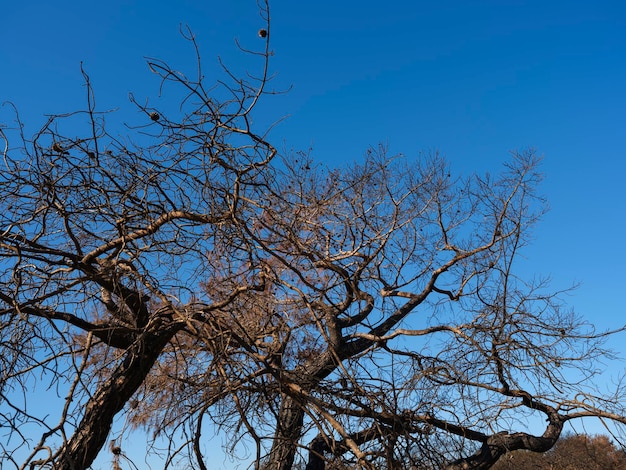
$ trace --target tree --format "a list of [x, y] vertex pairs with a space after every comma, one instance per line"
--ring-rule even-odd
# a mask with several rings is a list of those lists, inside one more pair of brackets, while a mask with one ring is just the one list
[[613, 442], [606, 436], [566, 435], [556, 443], [551, 450], [543, 454], [539, 454], [526, 451], [520, 451], [512, 452], [493, 466], [493, 470], [500, 470], [526, 468], [540, 470], [544, 469], [549, 470], [555, 469], [568, 470], [598, 470], [609, 469], [620, 470], [626, 468], [626, 455], [623, 450], [618, 450]]
[[[603, 338], [566, 308], [545, 281], [525, 282], [515, 275], [515, 261], [546, 206], [537, 192], [540, 160], [533, 151], [516, 152], [499, 177], [454, 177], [440, 155], [424, 155], [415, 160], [389, 155], [384, 147], [370, 149], [361, 162], [327, 170], [303, 153], [279, 154], [266, 135], [252, 128], [254, 109], [268, 91], [270, 21], [267, 3], [260, 10], [267, 23], [262, 52], [249, 52], [261, 61], [261, 72], [240, 78], [229, 72], [217, 89], [206, 86], [199, 64], [195, 80], [156, 60], [148, 65], [167, 84], [182, 88], [181, 116], [136, 103], [146, 119], [123, 138], [106, 129], [105, 114], [98, 112], [87, 74], [87, 110], [53, 117], [30, 139], [18, 118], [15, 130], [1, 129], [6, 144], [0, 183], [0, 304], [2, 363], [2, 427], [8, 432], [1, 459], [18, 467], [68, 469], [87, 468], [112, 438], [115, 457], [124, 453], [123, 436], [111, 436], [113, 419], [122, 413], [130, 423], [170, 442], [164, 467], [183, 457], [206, 469], [202, 435], [208, 421], [228, 435], [234, 447], [243, 438], [255, 444], [255, 468], [277, 469], [305, 468], [490, 468], [502, 455], [520, 449], [543, 452], [554, 446], [568, 420], [593, 416], [626, 424], [621, 389], [607, 397], [594, 390], [595, 360], [606, 356]], [[26, 398], [36, 386], [58, 391], [63, 400], [57, 414], [34, 414]]]

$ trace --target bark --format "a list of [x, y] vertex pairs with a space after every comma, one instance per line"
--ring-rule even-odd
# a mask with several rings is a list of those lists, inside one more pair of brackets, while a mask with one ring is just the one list
[[563, 421], [559, 419], [555, 414], [552, 418], [543, 435], [538, 437], [523, 433], [516, 433], [512, 434], [504, 433], [500, 433], [489, 437], [483, 444], [481, 448], [474, 454], [470, 456], [456, 461], [447, 466], [445, 470], [488, 470], [496, 463], [498, 459], [508, 452], [524, 449], [534, 452], [545, 452], [554, 446], [561, 434], [563, 427]]
[[61, 449], [53, 466], [54, 470], [84, 470], [91, 465], [107, 441], [114, 417], [120, 411], [141, 385], [165, 346], [175, 333], [173, 328], [142, 334], [128, 353], [130, 360], [126, 360], [116, 368], [109, 380], [102, 384], [88, 402], [82, 419], [76, 430], [70, 439]]
[[309, 445], [309, 459], [306, 466], [305, 470], [325, 470], [325, 464], [324, 453], [330, 450], [327, 445], [322, 436], [318, 435]]
[[292, 397], [285, 395], [282, 401], [277, 423], [277, 427], [269, 457], [269, 459], [264, 467], [264, 470], [291, 470], [294, 462], [297, 444], [301, 436], [304, 416], [304, 410], [300, 404]]

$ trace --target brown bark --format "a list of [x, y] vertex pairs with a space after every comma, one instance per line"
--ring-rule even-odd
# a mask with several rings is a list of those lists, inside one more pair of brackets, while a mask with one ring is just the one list
[[106, 442], [115, 416], [135, 393], [142, 383], [164, 348], [175, 332], [175, 328], [163, 328], [159, 331], [147, 332], [141, 335], [137, 340], [134, 347], [126, 353], [131, 355], [130, 360], [120, 364], [107, 381], [101, 385], [86, 405], [85, 413], [78, 427], [70, 439], [61, 449], [55, 461], [53, 468], [57, 470], [82, 470], [87, 468], [91, 465]]
[[269, 459], [264, 467], [264, 470], [291, 470], [294, 462], [297, 444], [301, 436], [304, 416], [304, 411], [301, 405], [292, 397], [284, 395], [278, 417], [276, 432], [273, 440], [273, 444], [270, 452]]

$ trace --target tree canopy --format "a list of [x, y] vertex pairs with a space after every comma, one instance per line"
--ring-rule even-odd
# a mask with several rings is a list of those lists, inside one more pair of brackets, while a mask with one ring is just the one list
[[[166, 468], [181, 460], [201, 469], [207, 468], [203, 432], [208, 426], [228, 436], [233, 454], [241, 439], [254, 445], [254, 468], [276, 469], [373, 468], [488, 468], [514, 450], [545, 452], [554, 447], [568, 421], [592, 416], [626, 425], [623, 389], [608, 396], [597, 391], [595, 361], [611, 353], [602, 346], [607, 333], [597, 332], [572, 312], [546, 281], [516, 276], [516, 261], [547, 205], [540, 195], [540, 159], [533, 150], [514, 152], [497, 175], [457, 176], [438, 153], [424, 154], [412, 159], [390, 154], [384, 146], [369, 148], [361, 160], [328, 169], [303, 152], [279, 152], [268, 137], [268, 129], [255, 129], [254, 118], [259, 100], [269, 99], [270, 25], [268, 4], [260, 10], [266, 23], [260, 51], [247, 51], [260, 68], [239, 78], [227, 70], [215, 87], [206, 84], [199, 64], [194, 79], [159, 61], [149, 61], [150, 68], [163, 82], [163, 92], [182, 93], [178, 115], [135, 102], [144, 120], [121, 133], [107, 128], [107, 114], [98, 110], [88, 75], [86, 109], [53, 116], [31, 137], [16, 114], [16, 124], [0, 129], [4, 142], [0, 190], [0, 418], [4, 443], [0, 445], [0, 462], [20, 468], [87, 469], [100, 452], [111, 451], [116, 459], [125, 452], [124, 435], [111, 435], [114, 418], [122, 415], [131, 426], [170, 443], [162, 466]], [[33, 411], [34, 392], [58, 394], [59, 410]]]
[[608, 436], [566, 435], [559, 440], [551, 450], [545, 453], [535, 453], [527, 451], [517, 451], [509, 454], [494, 465], [492, 470], [505, 470], [526, 469], [549, 470], [553, 469], [570, 470], [602, 470], [606, 469], [621, 470], [626, 468], [626, 454], [623, 449], [618, 449]]

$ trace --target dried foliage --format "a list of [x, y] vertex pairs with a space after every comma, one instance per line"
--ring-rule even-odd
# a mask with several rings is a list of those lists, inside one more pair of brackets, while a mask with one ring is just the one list
[[[123, 436], [110, 436], [114, 418], [122, 414], [131, 427], [145, 429], [149, 438], [167, 440], [164, 468], [181, 459], [200, 469], [206, 468], [202, 431], [210, 427], [228, 435], [232, 453], [242, 439], [254, 444], [256, 469], [393, 468], [488, 468], [504, 455], [519, 448], [541, 453], [553, 447], [568, 420], [592, 416], [626, 424], [622, 389], [607, 397], [594, 389], [597, 359], [609, 357], [602, 347], [604, 336], [581, 322], [542, 281], [526, 281], [515, 276], [515, 261], [546, 206], [536, 191], [540, 182], [539, 159], [532, 151], [516, 153], [498, 177], [455, 177], [439, 155], [423, 155], [414, 160], [388, 155], [384, 147], [370, 149], [360, 162], [328, 170], [304, 154], [279, 155], [267, 138], [251, 126], [257, 101], [269, 92], [269, 9], [263, 4], [264, 50], [249, 53], [261, 61], [261, 73], [238, 78], [228, 72], [217, 88], [206, 87], [199, 61], [196, 80], [154, 60], [149, 67], [162, 79], [165, 93], [171, 86], [184, 90], [179, 117], [137, 102], [146, 122], [123, 138], [106, 129], [106, 114], [98, 111], [87, 75], [87, 110], [53, 117], [30, 139], [21, 126], [1, 129], [5, 144], [0, 182], [0, 310], [2, 462], [22, 468], [86, 469], [108, 444], [118, 469], [126, 457]], [[29, 402], [33, 389], [59, 395], [59, 410], [41, 412]]]
[[525, 451], [517, 451], [509, 454], [494, 465], [492, 470], [510, 470], [525, 469], [548, 470], [556, 469], [565, 470], [603, 470], [607, 469], [618, 470], [626, 469], [626, 454], [623, 449], [618, 449], [614, 443], [606, 436], [567, 435], [558, 441], [550, 451], [542, 454]]

